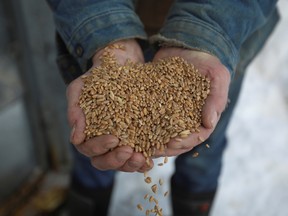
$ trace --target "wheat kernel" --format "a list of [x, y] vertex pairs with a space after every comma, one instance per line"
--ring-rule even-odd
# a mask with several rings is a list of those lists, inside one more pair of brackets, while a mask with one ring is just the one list
[[192, 156], [194, 158], [198, 157], [199, 155], [199, 153], [198, 152], [194, 152]]
[[157, 193], [158, 189], [157, 184], [153, 184], [155, 185], [152, 185], [151, 190], [152, 188], [153, 193]]
[[198, 139], [200, 142], [204, 142], [205, 140], [203, 137], [199, 136]]
[[151, 177], [146, 177], [145, 180], [146, 183], [149, 184], [153, 181], [152, 180]]
[[140, 211], [143, 211], [143, 206], [140, 204], [138, 204], [137, 207]]
[[164, 181], [161, 177], [159, 180], [159, 185], [162, 186], [164, 182]]
[[166, 155], [164, 158], [164, 163], [165, 165], [168, 161], [168, 157]]

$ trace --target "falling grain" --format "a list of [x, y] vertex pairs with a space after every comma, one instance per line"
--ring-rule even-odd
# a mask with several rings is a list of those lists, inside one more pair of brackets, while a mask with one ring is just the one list
[[154, 184], [154, 186], [153, 184], [151, 188], [152, 192], [156, 194], [158, 192], [158, 188], [157, 184]]
[[166, 155], [164, 158], [164, 161], [163, 161], [165, 165], [168, 161], [168, 157]]
[[146, 177], [144, 181], [148, 184], [150, 184], [152, 181], [151, 177]]
[[145, 194], [144, 198], [145, 200], [148, 199], [149, 195], [150, 194]]
[[195, 158], [199, 156], [199, 153], [198, 152], [194, 152], [192, 155], [193, 158]]
[[140, 211], [143, 211], [144, 209], [142, 205], [140, 204], [138, 204], [137, 207]]

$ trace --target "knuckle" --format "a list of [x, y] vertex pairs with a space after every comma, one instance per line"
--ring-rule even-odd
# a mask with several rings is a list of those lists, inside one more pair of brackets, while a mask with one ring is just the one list
[[84, 155], [84, 156], [89, 157], [89, 154], [87, 150], [85, 145], [83, 144], [77, 145], [73, 144], [76, 148], [78, 151], [79, 152]]
[[92, 144], [91, 150], [92, 154], [96, 156], [100, 155], [99, 146], [95, 144], [93, 146]]
[[94, 157], [91, 157], [90, 160], [92, 166], [101, 171], [105, 171], [113, 168], [112, 167], [111, 165], [110, 167], [109, 161], [103, 161], [103, 158], [97, 157], [98, 156]]

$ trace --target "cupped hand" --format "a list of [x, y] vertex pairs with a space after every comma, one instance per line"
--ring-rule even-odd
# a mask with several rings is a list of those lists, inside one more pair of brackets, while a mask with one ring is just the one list
[[221, 114], [224, 110], [226, 106], [228, 98], [228, 93], [230, 81], [230, 74], [226, 67], [222, 64], [218, 58], [214, 56], [204, 52], [180, 48], [166, 47], [168, 48], [162, 48], [155, 54], [154, 61], [164, 58], [168, 57], [177, 56], [181, 57], [187, 61], [188, 63], [192, 63], [198, 69], [200, 73], [206, 76], [210, 81], [210, 91], [209, 95], [206, 100], [205, 104], [202, 111], [202, 123], [200, 127], [200, 132], [191, 133], [187, 138], [183, 139], [175, 138], [176, 139], [171, 139], [167, 146], [166, 152], [157, 152], [156, 156], [166, 155], [169, 156], [176, 156], [189, 151], [201, 143], [205, 140], [211, 135], [215, 128], [221, 116]]
[[[103, 135], [89, 139], [90, 140], [85, 141], [85, 136], [84, 132], [85, 128], [85, 118], [84, 114], [79, 106], [79, 98], [83, 85], [82, 77], [79, 77], [69, 84], [66, 91], [68, 106], [68, 120], [72, 129], [70, 139], [71, 142], [79, 152], [90, 158], [92, 166], [100, 170], [118, 170], [128, 172], [132, 172], [136, 171], [141, 172], [147, 171], [153, 167], [153, 163], [151, 159], [149, 167], [146, 163], [144, 156], [140, 153], [135, 153], [131, 147], [125, 146], [118, 147], [119, 141], [117, 137], [110, 135]], [[129, 59], [133, 62], [139, 62], [144, 63], [144, 60], [141, 48], [135, 40], [130, 39], [116, 42], [114, 44], [124, 45], [125, 49], [111, 49], [111, 50], [119, 64], [124, 64]], [[97, 67], [101, 64], [100, 57], [104, 51], [104, 49], [102, 49], [93, 56], [93, 67]], [[85, 73], [89, 74], [89, 71]]]

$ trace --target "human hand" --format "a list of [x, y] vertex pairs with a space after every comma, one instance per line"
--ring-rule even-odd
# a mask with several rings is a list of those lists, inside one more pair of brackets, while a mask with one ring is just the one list
[[[71, 133], [70, 140], [79, 152], [90, 158], [92, 165], [96, 168], [102, 170], [117, 170], [129, 172], [135, 172], [133, 171], [143, 172], [152, 168], [153, 164], [152, 159], [150, 162], [150, 166], [147, 165], [144, 156], [140, 153], [135, 153], [131, 147], [125, 146], [118, 147], [119, 141], [117, 137], [110, 135], [102, 135], [85, 141], [85, 136], [84, 132], [85, 128], [85, 117], [83, 112], [79, 105], [79, 98], [83, 84], [81, 76], [70, 83], [67, 89], [68, 113], [68, 120], [72, 129]], [[135, 40], [131, 39], [129, 40], [124, 40], [114, 43], [115, 44], [123, 45], [126, 49], [111, 49], [111, 52], [114, 53], [115, 57], [119, 64], [124, 64], [128, 58], [133, 62], [137, 62], [144, 63], [144, 60], [141, 48]], [[104, 49], [102, 49], [93, 56], [93, 64], [92, 68], [100, 65], [101, 63], [100, 57], [104, 51]], [[85, 73], [89, 74], [89, 71]]]
[[215, 128], [220, 118], [221, 114], [224, 110], [226, 106], [228, 98], [228, 92], [230, 81], [230, 73], [217, 57], [210, 55], [210, 54], [198, 51], [179, 48], [168, 47], [166, 48], [162, 48], [155, 54], [154, 61], [164, 58], [168, 57], [177, 56], [181, 57], [187, 61], [188, 63], [192, 63], [198, 69], [200, 73], [206, 76], [210, 81], [210, 92], [207, 98], [204, 106], [202, 112], [202, 124], [200, 127], [200, 132], [190, 134], [187, 138], [183, 139], [171, 139], [167, 145], [167, 149], [163, 152], [156, 152], [156, 157], [164, 155], [169, 156], [176, 156], [189, 151], [196, 146], [201, 143], [205, 140], [211, 135]]

